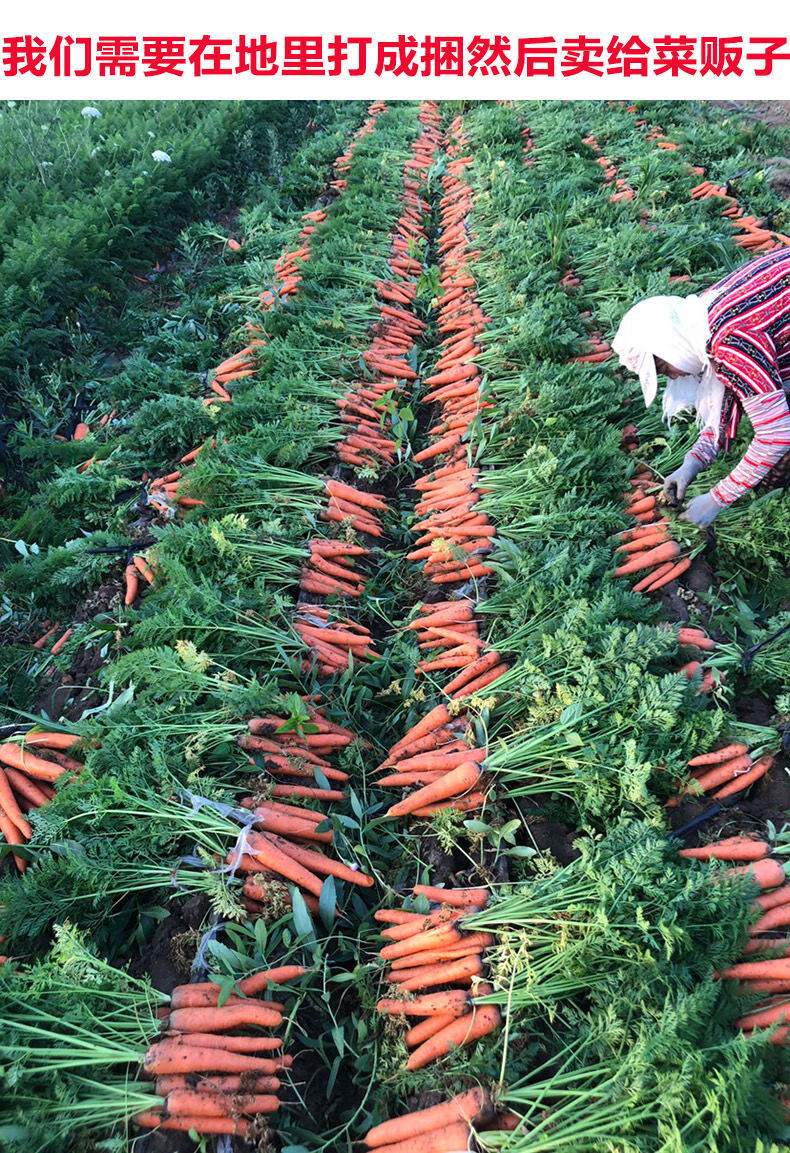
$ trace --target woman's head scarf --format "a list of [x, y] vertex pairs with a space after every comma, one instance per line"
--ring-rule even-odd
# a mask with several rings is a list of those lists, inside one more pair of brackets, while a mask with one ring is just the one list
[[687, 297], [659, 296], [648, 298], [634, 305], [623, 317], [612, 345], [624, 366], [639, 375], [646, 406], [650, 406], [656, 397], [658, 384], [654, 356], [686, 374], [668, 382], [663, 399], [663, 413], [668, 422], [681, 411], [695, 410], [699, 426], [718, 431], [725, 389], [717, 376], [707, 350], [710, 333], [707, 300], [698, 294]]

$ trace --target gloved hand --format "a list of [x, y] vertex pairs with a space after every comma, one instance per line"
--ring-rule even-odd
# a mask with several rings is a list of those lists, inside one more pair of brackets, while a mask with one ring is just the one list
[[666, 477], [663, 486], [664, 495], [671, 504], [675, 505], [681, 503], [689, 485], [703, 469], [702, 463], [695, 457], [688, 455], [681, 466]]
[[707, 527], [713, 522], [725, 506], [719, 503], [711, 494], [707, 493], [694, 497], [689, 503], [686, 509], [681, 515], [680, 519], [702, 527]]

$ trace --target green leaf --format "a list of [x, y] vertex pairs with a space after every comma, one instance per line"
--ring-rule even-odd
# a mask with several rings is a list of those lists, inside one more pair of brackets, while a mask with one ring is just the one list
[[295, 887], [289, 887], [293, 908], [293, 923], [298, 936], [315, 943], [315, 932], [312, 919], [301, 892]]
[[322, 921], [326, 928], [331, 931], [333, 925], [336, 905], [336, 891], [335, 878], [330, 875], [323, 882], [319, 898], [319, 914]]

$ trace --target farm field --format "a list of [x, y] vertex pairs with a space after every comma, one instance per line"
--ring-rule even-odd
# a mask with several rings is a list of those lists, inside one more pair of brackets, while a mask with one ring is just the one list
[[[662, 484], [698, 438], [693, 418], [665, 423], [610, 347], [622, 314], [645, 295], [696, 293], [760, 254], [790, 245], [790, 204], [770, 176], [790, 148], [788, 128], [715, 104], [421, 102], [160, 105], [28, 105], [0, 119], [0, 178], [8, 192], [0, 285], [9, 312], [0, 346], [3, 386], [0, 613], [0, 1150], [459, 1153], [773, 1153], [790, 1148], [790, 881], [790, 737], [790, 532], [784, 488], [765, 483], [700, 530], [663, 501]], [[748, 421], [710, 475], [723, 478], [750, 440]]]

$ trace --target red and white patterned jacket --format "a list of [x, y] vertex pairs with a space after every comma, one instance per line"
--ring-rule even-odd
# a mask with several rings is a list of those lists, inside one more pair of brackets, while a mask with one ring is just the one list
[[721, 505], [728, 505], [756, 485], [790, 448], [790, 410], [785, 390], [790, 388], [790, 249], [781, 249], [754, 260], [724, 278], [706, 292], [711, 335], [707, 349], [726, 391], [719, 431], [705, 430], [690, 452], [706, 469], [722, 449], [726, 450], [734, 438], [742, 412], [746, 412], [756, 433], [744, 457], [731, 473], [714, 487], [711, 494]]

